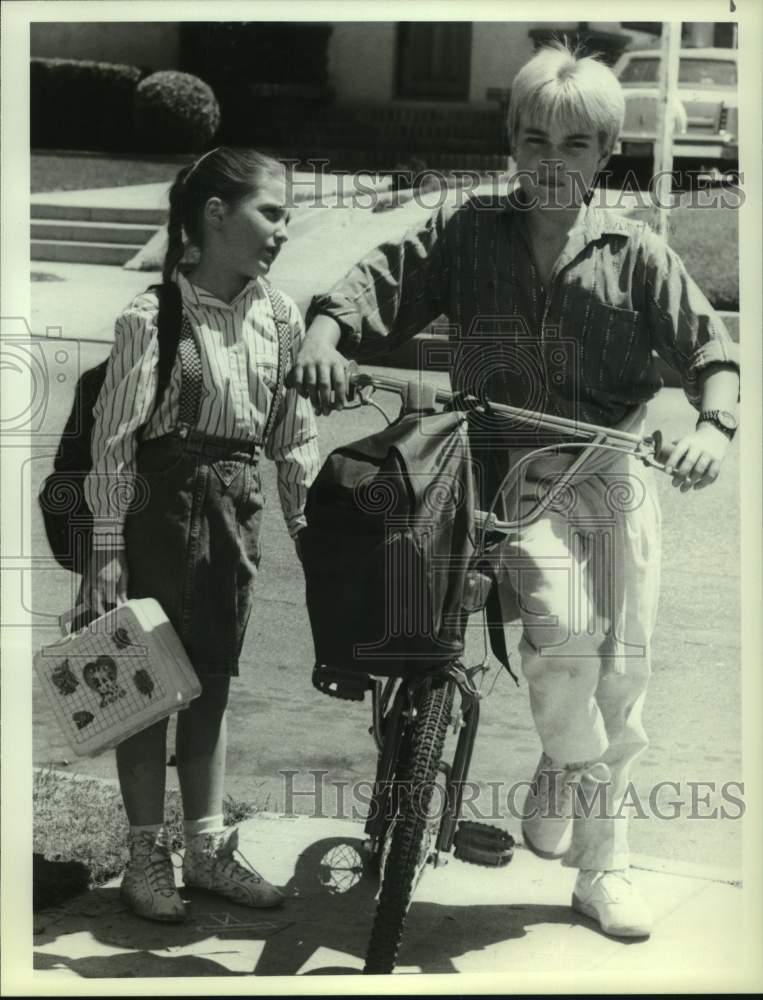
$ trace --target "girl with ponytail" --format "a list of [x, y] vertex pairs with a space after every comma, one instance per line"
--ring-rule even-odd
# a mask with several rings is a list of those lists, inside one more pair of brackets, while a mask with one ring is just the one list
[[[94, 520], [92, 565], [84, 585], [94, 615], [128, 598], [152, 597], [158, 600], [179, 635], [202, 683], [202, 694], [178, 715], [175, 751], [185, 819], [184, 884], [216, 892], [245, 905], [269, 908], [283, 898], [238, 852], [237, 832], [223, 829], [222, 803], [226, 748], [225, 714], [231, 677], [236, 675], [252, 602], [252, 585], [259, 565], [262, 500], [259, 464], [262, 452], [276, 463], [279, 495], [288, 530], [298, 548], [306, 492], [320, 465], [312, 405], [283, 383], [305, 334], [298, 307], [270, 285], [265, 276], [288, 239], [287, 179], [280, 163], [255, 151], [219, 147], [180, 171], [171, 189], [167, 250], [162, 281], [182, 304], [182, 331], [166, 391], [158, 400], [158, 296], [150, 290], [137, 297], [118, 318], [104, 384], [94, 410], [93, 466], [84, 489]], [[126, 740], [116, 750], [118, 776], [130, 827], [130, 858], [121, 893], [134, 913], [153, 920], [181, 921], [186, 909], [177, 891], [164, 825], [166, 720]]]

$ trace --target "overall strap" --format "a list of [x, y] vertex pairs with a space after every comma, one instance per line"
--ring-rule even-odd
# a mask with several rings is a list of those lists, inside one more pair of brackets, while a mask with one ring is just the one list
[[181, 388], [179, 404], [179, 432], [184, 438], [188, 432], [196, 427], [198, 423], [202, 392], [203, 369], [199, 349], [187, 314], [184, 309], [182, 313], [181, 330], [178, 348], [182, 369]]
[[269, 414], [263, 431], [262, 440], [263, 445], [268, 441], [272, 433], [277, 417], [281, 394], [284, 386], [287, 372], [287, 366], [291, 358], [292, 340], [292, 332], [289, 320], [289, 309], [285, 300], [280, 292], [267, 282], [263, 283], [271, 305], [276, 325], [278, 337], [278, 359], [276, 381], [273, 393]]

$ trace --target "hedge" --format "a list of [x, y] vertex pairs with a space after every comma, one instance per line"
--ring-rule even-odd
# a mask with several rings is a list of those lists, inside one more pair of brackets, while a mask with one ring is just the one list
[[30, 68], [30, 88], [31, 144], [33, 148], [83, 149], [119, 152], [134, 150], [133, 107], [136, 87], [148, 71], [134, 66], [64, 59], [32, 58]]

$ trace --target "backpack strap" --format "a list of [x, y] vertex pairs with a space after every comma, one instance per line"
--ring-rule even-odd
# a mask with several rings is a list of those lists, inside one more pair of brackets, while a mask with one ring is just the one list
[[147, 290], [155, 293], [158, 299], [159, 307], [157, 322], [159, 351], [157, 388], [152, 415], [156, 413], [169, 386], [176, 357], [180, 355], [182, 370], [181, 388], [179, 407], [179, 419], [181, 434], [185, 434], [197, 424], [202, 392], [202, 367], [200, 353], [187, 314], [183, 308], [180, 289], [174, 281], [150, 286]]
[[271, 436], [277, 417], [281, 394], [286, 378], [288, 362], [291, 356], [292, 342], [292, 332], [289, 320], [289, 309], [283, 296], [279, 291], [267, 282], [263, 282], [271, 305], [278, 335], [278, 358], [276, 382], [273, 392], [270, 410], [263, 432], [261, 444], [265, 444]]

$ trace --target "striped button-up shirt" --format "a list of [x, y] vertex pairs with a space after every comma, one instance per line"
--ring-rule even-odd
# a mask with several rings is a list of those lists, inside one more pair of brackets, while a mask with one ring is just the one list
[[514, 197], [472, 197], [458, 205], [446, 204], [400, 240], [378, 246], [326, 294], [314, 298], [307, 317], [328, 313], [342, 330], [339, 350], [365, 361], [384, 354], [443, 316], [447, 318], [451, 376], [455, 387], [483, 392], [495, 401], [607, 426], [618, 424], [633, 408], [651, 398], [662, 385], [653, 351], [679, 372], [686, 395], [695, 407], [700, 402], [697, 372], [714, 361], [738, 365], [738, 352], [721, 321], [674, 252], [643, 223], [584, 206], [544, 288], [534, 263], [523, 205]]
[[[94, 409], [93, 468], [85, 482], [85, 496], [94, 518], [94, 534], [121, 539], [135, 468], [138, 430], [145, 424], [142, 436], [147, 440], [171, 433], [178, 423], [181, 381], [181, 357], [176, 357], [168, 387], [157, 410], [151, 415], [156, 395], [158, 350], [157, 324], [158, 304], [156, 296], [148, 292], [138, 295], [116, 321], [114, 344], [109, 358], [104, 383]], [[269, 299], [260, 281], [255, 278], [228, 304], [178, 274], [177, 279], [186, 312], [198, 346], [202, 365], [202, 390], [197, 429], [208, 434], [250, 444], [261, 439], [273, 398], [278, 364], [278, 334]], [[303, 514], [307, 489], [320, 468], [315, 419], [311, 404], [292, 389], [285, 389], [279, 402], [274, 431], [264, 446], [265, 455], [276, 462], [279, 497], [289, 531], [293, 537], [305, 523]], [[304, 325], [296, 305], [284, 295], [289, 306], [292, 331], [292, 357], [286, 361], [289, 370], [304, 337]]]

